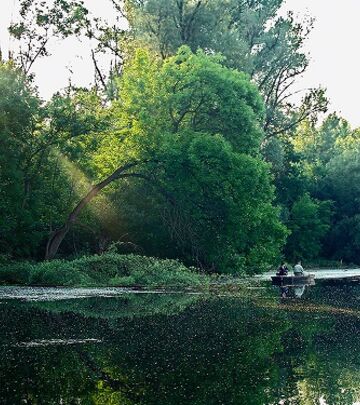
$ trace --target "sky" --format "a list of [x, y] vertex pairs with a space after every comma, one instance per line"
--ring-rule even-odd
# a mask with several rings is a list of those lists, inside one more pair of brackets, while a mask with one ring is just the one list
[[283, 11], [292, 10], [301, 18], [305, 15], [309, 15], [315, 17], [315, 24], [305, 47], [305, 51], [310, 54], [310, 64], [302, 79], [296, 84], [301, 88], [315, 87], [321, 85], [327, 89], [327, 95], [331, 102], [330, 109], [338, 112], [355, 127], [360, 127], [360, 49], [359, 45], [360, 33], [360, 0], [287, 0]]
[[[360, 30], [360, 0], [286, 0], [281, 12], [282, 14], [292, 9], [299, 20], [309, 15], [315, 18], [315, 25], [303, 50], [310, 55], [310, 64], [303, 76], [296, 84], [297, 90], [304, 90], [321, 85], [327, 89], [327, 94], [330, 101], [330, 111], [337, 111], [355, 127], [360, 126], [360, 50], [359, 46]], [[80, 41], [76, 39], [72, 39], [53, 41], [51, 48], [51, 56], [37, 61], [33, 69], [40, 94], [43, 98], [48, 99], [53, 93], [68, 85], [70, 76], [73, 84], [80, 86], [87, 86], [93, 82], [94, 72], [90, 54], [90, 43], [86, 40]], [[10, 21], [16, 21], [18, 0], [0, 0], [0, 46], [5, 55], [9, 47], [14, 48], [15, 44], [9, 38], [7, 27]], [[112, 20], [115, 15], [109, 0], [84, 0], [85, 6], [95, 15]]]

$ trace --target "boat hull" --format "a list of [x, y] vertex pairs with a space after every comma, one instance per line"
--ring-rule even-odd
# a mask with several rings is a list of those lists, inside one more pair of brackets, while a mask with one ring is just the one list
[[315, 284], [315, 274], [309, 274], [305, 276], [272, 276], [272, 283], [273, 285], [282, 286], [305, 285], [311, 285]]

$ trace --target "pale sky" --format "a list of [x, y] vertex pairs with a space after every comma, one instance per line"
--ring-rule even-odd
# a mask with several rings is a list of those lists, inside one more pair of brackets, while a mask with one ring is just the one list
[[[330, 109], [337, 111], [355, 127], [360, 126], [360, 104], [358, 100], [360, 96], [360, 50], [359, 46], [360, 30], [360, 0], [287, 0], [282, 11], [293, 10], [299, 18], [306, 15], [316, 17], [315, 26], [305, 46], [305, 51], [309, 53], [311, 58], [309, 68], [297, 85], [297, 89], [304, 89], [321, 85], [327, 88], [327, 93], [331, 103]], [[90, 57], [89, 44], [86, 39], [82, 42], [72, 39], [54, 42], [51, 48], [51, 56], [37, 61], [33, 71], [36, 75], [36, 82], [42, 97], [48, 98], [56, 91], [66, 86], [70, 75], [73, 84], [87, 86], [93, 81], [93, 65]], [[0, 45], [5, 55], [8, 48], [14, 47], [9, 38], [7, 27], [12, 19], [16, 21], [16, 6], [19, 0], [0, 0]], [[84, 0], [85, 4], [95, 15], [108, 19], [113, 19], [113, 10], [109, 0]]]
[[310, 55], [310, 64], [302, 79], [298, 84], [299, 88], [315, 87], [319, 84], [327, 88], [327, 95], [331, 102], [330, 109], [338, 112], [355, 127], [360, 126], [360, 49], [359, 45], [360, 33], [360, 0], [286, 0], [285, 9], [292, 10], [301, 16], [310, 15], [316, 19], [314, 28], [306, 44], [305, 49]]

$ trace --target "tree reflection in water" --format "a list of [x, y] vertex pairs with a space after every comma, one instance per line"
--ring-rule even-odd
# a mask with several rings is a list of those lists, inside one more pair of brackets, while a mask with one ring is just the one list
[[[0, 403], [14, 405], [26, 402], [33, 404], [182, 404], [320, 404], [320, 397], [328, 404], [352, 404], [360, 400], [360, 345], [357, 338], [360, 331], [358, 300], [359, 287], [328, 287], [316, 286], [307, 290], [302, 300], [279, 300], [274, 289], [265, 290], [262, 296], [242, 298], [230, 297], [206, 297], [186, 295], [128, 295], [115, 298], [92, 298], [52, 302], [1, 301], [0, 321], [1, 325]], [[18, 342], [29, 342], [41, 339], [50, 343], [52, 339], [71, 340], [73, 344], [46, 344], [34, 347], [19, 346]], [[76, 345], [75, 340], [84, 341]]]

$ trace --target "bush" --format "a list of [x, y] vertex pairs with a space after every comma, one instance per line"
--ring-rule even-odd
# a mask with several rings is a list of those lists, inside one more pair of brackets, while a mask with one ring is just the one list
[[85, 256], [71, 261], [57, 260], [35, 264], [25, 262], [4, 266], [0, 271], [0, 284], [11, 284], [51, 286], [81, 286], [85, 287], [114, 286], [123, 286], [130, 287], [139, 286], [166, 287], [207, 286], [209, 282], [209, 277], [201, 274], [193, 268], [189, 269], [176, 260], [162, 260], [154, 258], [134, 255], [122, 255], [114, 253], [109, 253], [99, 256]]
[[16, 284], [25, 285], [29, 285], [31, 281], [31, 277], [33, 270], [33, 265], [28, 262], [21, 262], [15, 264], [15, 263], [3, 265], [0, 265], [0, 284], [7, 285], [12, 285]]

